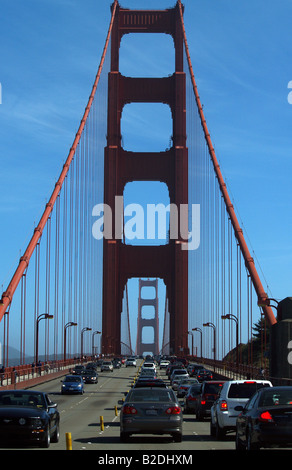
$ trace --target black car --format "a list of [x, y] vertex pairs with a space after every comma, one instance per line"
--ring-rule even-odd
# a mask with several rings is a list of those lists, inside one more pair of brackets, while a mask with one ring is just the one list
[[40, 446], [48, 448], [51, 442], [59, 442], [59, 428], [60, 416], [55, 403], [52, 403], [47, 394], [42, 392], [29, 390], [7, 390], [5, 391], [0, 391], [0, 438], [2, 443], [8, 441], [27, 443], [31, 442]]
[[220, 393], [224, 381], [218, 381], [207, 381], [202, 383], [202, 385], [199, 399], [197, 401], [197, 406], [195, 412], [197, 421], [202, 421], [206, 417], [210, 417], [211, 413], [211, 407], [218, 397]]
[[85, 371], [85, 367], [81, 365], [78, 365], [74, 367], [71, 373], [74, 375], [79, 375], [83, 376], [82, 375]]
[[199, 382], [203, 382], [208, 380], [212, 380], [213, 378], [213, 373], [209, 370], [205, 369], [201, 369], [196, 375], [196, 377]]
[[197, 408], [198, 402], [199, 398], [200, 399], [202, 384], [198, 383], [199, 384], [192, 385], [189, 389], [187, 393], [184, 398], [184, 413], [195, 413]]
[[192, 377], [196, 377], [198, 373], [202, 370], [205, 370], [205, 367], [202, 365], [194, 364], [192, 368], [189, 369], [189, 375]]
[[280, 386], [259, 389], [250, 399], [242, 410], [237, 419], [236, 428], [236, 449], [239, 450], [245, 449], [250, 450], [255, 450], [261, 447], [292, 447], [292, 386]]
[[82, 376], [84, 383], [94, 383], [94, 384], [98, 383], [98, 373], [93, 369], [87, 369], [87, 367], [85, 371], [82, 375]]

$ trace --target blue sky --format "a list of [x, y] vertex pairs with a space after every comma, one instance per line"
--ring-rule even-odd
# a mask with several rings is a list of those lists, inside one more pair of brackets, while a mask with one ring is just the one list
[[[246, 235], [264, 274], [260, 273], [264, 287], [269, 286], [271, 296], [280, 299], [292, 295], [291, 275], [292, 205], [292, 105], [288, 101], [288, 84], [292, 79], [292, 56], [291, 33], [292, 4], [290, 0], [275, 2], [268, 0], [237, 2], [230, 0], [185, 0], [185, 25], [192, 63], [209, 130], [221, 167]], [[0, 210], [1, 229], [0, 236], [0, 277], [1, 293], [6, 286], [41, 214], [72, 143], [90, 93], [103, 48], [109, 24], [111, 0], [25, 0], [1, 0], [0, 29], [0, 80], [2, 91], [2, 102], [0, 106], [0, 159], [1, 165]], [[166, 38], [159, 51], [162, 55], [152, 63], [146, 55], [139, 41], [125, 41], [122, 73], [133, 75], [138, 68], [164, 74], [172, 73], [173, 69], [169, 64], [169, 45]], [[121, 5], [126, 8], [164, 9], [175, 4], [175, 0], [121, 0]], [[127, 58], [131, 53], [136, 58], [129, 63]]]

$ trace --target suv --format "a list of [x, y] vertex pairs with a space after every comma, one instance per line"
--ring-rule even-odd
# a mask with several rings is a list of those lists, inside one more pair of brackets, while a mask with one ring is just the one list
[[211, 413], [210, 432], [212, 436], [216, 436], [217, 439], [224, 439], [227, 431], [236, 431], [236, 421], [238, 416], [242, 410], [242, 408], [250, 398], [259, 388], [266, 387], [272, 387], [272, 382], [265, 380], [234, 380], [225, 382], [221, 390], [220, 395], [211, 408]]
[[215, 401], [218, 397], [225, 381], [207, 381], [202, 383], [201, 394], [197, 401], [197, 405], [195, 413], [197, 420], [202, 421], [204, 417], [210, 416], [212, 406]]

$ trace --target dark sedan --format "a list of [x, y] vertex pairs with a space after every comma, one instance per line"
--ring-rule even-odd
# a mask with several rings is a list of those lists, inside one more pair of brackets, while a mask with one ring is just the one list
[[175, 442], [181, 442], [182, 436], [183, 414], [176, 397], [172, 389], [155, 387], [156, 388], [133, 388], [127, 395], [124, 404], [121, 409], [120, 416], [120, 438], [122, 442], [127, 440], [131, 434], [171, 434]]
[[39, 446], [48, 448], [51, 442], [59, 442], [59, 426], [60, 418], [56, 403], [53, 404], [46, 393], [28, 390], [8, 390], [6, 391], [0, 391], [0, 436], [1, 442], [17, 441], [17, 442], [38, 444]]
[[282, 386], [278, 387], [263, 388], [257, 391], [244, 407], [237, 419], [236, 432], [236, 449], [239, 450], [245, 449], [250, 450], [258, 449], [262, 447], [281, 447], [292, 446], [292, 386]]
[[94, 384], [98, 383], [98, 373], [94, 370], [86, 369], [82, 376], [84, 383], [94, 383]]

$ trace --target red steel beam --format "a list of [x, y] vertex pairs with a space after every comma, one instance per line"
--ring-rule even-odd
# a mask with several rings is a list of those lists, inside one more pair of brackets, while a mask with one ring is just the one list
[[11, 302], [15, 291], [21, 279], [29, 264], [30, 259], [36, 247], [38, 242], [42, 235], [43, 231], [53, 209], [54, 205], [61, 190], [62, 186], [70, 167], [70, 165], [73, 159], [89, 114], [95, 95], [104, 63], [111, 35], [112, 28], [118, 3], [118, 0], [114, 0], [111, 19], [105, 44], [102, 56], [92, 89], [87, 105], [73, 143], [66, 161], [64, 165], [58, 180], [52, 193], [49, 201], [46, 205], [45, 209], [24, 254], [20, 259], [18, 266], [5, 292], [3, 292], [0, 302], [0, 322]]
[[253, 258], [251, 256], [243, 235], [243, 233], [236, 215], [226, 187], [214, 149], [208, 129], [203, 111], [193, 71], [186, 36], [183, 17], [181, 0], [178, 1], [180, 12], [181, 21], [188, 64], [190, 70], [192, 83], [198, 108], [207, 144], [214, 168], [225, 203], [227, 211], [230, 217], [231, 222], [243, 256], [245, 261], [246, 266], [252, 281], [253, 285], [258, 296], [258, 303], [262, 306], [266, 319], [271, 326], [277, 322], [271, 307], [269, 305], [269, 300], [267, 295], [263, 288], [262, 284], [255, 267]]

